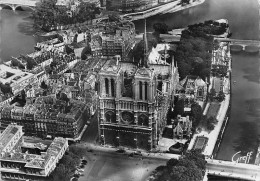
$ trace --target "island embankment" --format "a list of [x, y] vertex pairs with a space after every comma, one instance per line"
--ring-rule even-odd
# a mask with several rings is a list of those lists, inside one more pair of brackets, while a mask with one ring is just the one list
[[141, 19], [143, 19], [159, 14], [172, 13], [193, 7], [201, 4], [205, 2], [205, 0], [199, 0], [193, 1], [188, 4], [182, 5], [181, 0], [176, 0], [178, 1], [172, 1], [159, 6], [142, 11], [136, 12], [137, 13], [132, 13], [121, 15], [122, 18], [126, 18], [126, 17], [132, 20], [133, 21]]

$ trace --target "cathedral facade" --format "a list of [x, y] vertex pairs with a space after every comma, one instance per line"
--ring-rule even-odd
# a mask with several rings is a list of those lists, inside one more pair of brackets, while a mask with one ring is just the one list
[[136, 149], [149, 150], [157, 149], [156, 148], [159, 139], [166, 124], [167, 113], [171, 106], [179, 78], [178, 70], [175, 66], [174, 61], [170, 63], [166, 63], [166, 61], [154, 61], [146, 60], [146, 63], [138, 64], [131, 62], [120, 61], [120, 56], [117, 56], [107, 61], [99, 72], [99, 78], [100, 91], [99, 100], [99, 136], [101, 144], [106, 145], [111, 145], [115, 147], [128, 147]]

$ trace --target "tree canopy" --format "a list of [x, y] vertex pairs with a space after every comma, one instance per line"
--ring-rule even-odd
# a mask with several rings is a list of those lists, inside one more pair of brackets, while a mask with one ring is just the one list
[[168, 25], [164, 24], [166, 23], [159, 23], [161, 22], [153, 24], [153, 28], [155, 32], [157, 32], [161, 34], [167, 34], [168, 32]]
[[[211, 20], [212, 21], [205, 21], [204, 23], [200, 23], [188, 26], [188, 28], [182, 31], [181, 39], [176, 51], [175, 55], [175, 59], [178, 63], [179, 67], [180, 78], [183, 79], [188, 75], [192, 75], [199, 76], [205, 80], [210, 74], [211, 63], [212, 53], [211, 53], [214, 48], [213, 35], [219, 35], [225, 33], [227, 29], [228, 25], [224, 25], [218, 24]], [[226, 69], [221, 67], [221, 69], [216, 71], [220, 72], [219, 73], [224, 75], [226, 73]]]
[[55, 18], [57, 18], [56, 16], [59, 11], [56, 5], [57, 1], [58, 0], [42, 0], [41, 2], [36, 4], [35, 10], [33, 13], [34, 24], [36, 28], [39, 28], [46, 31], [56, 24]]
[[184, 113], [184, 99], [180, 99], [176, 102], [174, 112], [174, 117], [178, 116], [176, 115], [181, 115], [181, 117]]
[[205, 156], [201, 154], [199, 150], [191, 150], [187, 152], [186, 152], [184, 156], [182, 156], [179, 160], [171, 159], [168, 161], [166, 166], [161, 166], [157, 167], [155, 171], [151, 174], [153, 179], [149, 179], [155, 181], [167, 181], [171, 180], [178, 181], [199, 181], [203, 180], [203, 177], [205, 173], [206, 165]]
[[[65, 6], [55, 5], [57, 4], [57, 0], [42, 0], [42, 1], [36, 4], [35, 10], [33, 13], [34, 24], [35, 28], [45, 31], [50, 31], [50, 30], [58, 25], [66, 25], [71, 24], [82, 23], [88, 20], [94, 19], [96, 14], [100, 14], [100, 10], [94, 3], [90, 3], [82, 1], [81, 0], [80, 4], [75, 12], [71, 11], [70, 6]], [[70, 12], [72, 13], [67, 13]]]
[[40, 87], [43, 89], [47, 89], [48, 87], [45, 82], [46, 81], [42, 81]]
[[71, 178], [71, 176], [74, 172], [77, 165], [79, 165], [81, 157], [85, 154], [86, 150], [82, 148], [75, 146], [70, 146], [69, 149], [60, 161], [58, 165], [52, 173], [51, 172], [50, 179], [53, 181], [69, 181]]
[[12, 94], [12, 89], [10, 85], [11, 84], [5, 83], [7, 84], [3, 84], [1, 81], [0, 84], [0, 88], [2, 93], [5, 94], [9, 93]]
[[211, 88], [210, 93], [209, 91], [208, 97], [210, 101], [214, 101], [216, 94], [216, 92], [214, 88]]
[[218, 94], [217, 99], [220, 103], [221, 102], [225, 100], [225, 95], [223, 91], [220, 91]]
[[195, 127], [199, 125], [197, 124], [199, 124], [203, 114], [203, 111], [201, 107], [198, 103], [193, 103], [191, 106], [191, 115], [193, 119], [193, 126]]

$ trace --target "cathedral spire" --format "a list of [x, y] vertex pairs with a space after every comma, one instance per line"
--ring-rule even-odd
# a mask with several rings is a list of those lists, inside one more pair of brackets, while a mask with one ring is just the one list
[[146, 19], [144, 19], [145, 23], [144, 21], [144, 34], [143, 38], [144, 42], [144, 54], [143, 65], [144, 67], [148, 67], [148, 45], [147, 36], [146, 23]]
[[146, 24], [146, 19], [144, 19], [145, 23], [144, 21], [144, 55], [146, 56], [148, 49], [147, 35]]

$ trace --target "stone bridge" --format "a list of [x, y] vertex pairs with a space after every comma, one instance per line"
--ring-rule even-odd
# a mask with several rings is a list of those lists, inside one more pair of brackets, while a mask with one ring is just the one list
[[225, 161], [216, 160], [212, 159], [207, 159], [206, 173], [210, 175], [220, 176], [233, 178], [245, 180], [260, 181], [260, 166], [256, 165], [240, 163]]
[[36, 5], [37, 2], [39, 2], [39, 0], [0, 0], [0, 10], [3, 9], [10, 9], [15, 10], [20, 7], [20, 8], [25, 7], [33, 9]]
[[250, 53], [255, 53], [259, 52], [260, 46], [260, 41], [256, 40], [241, 40], [237, 39], [223, 38], [216, 38], [214, 39], [222, 42], [230, 42], [230, 50], [236, 52], [242, 51], [243, 50]]

